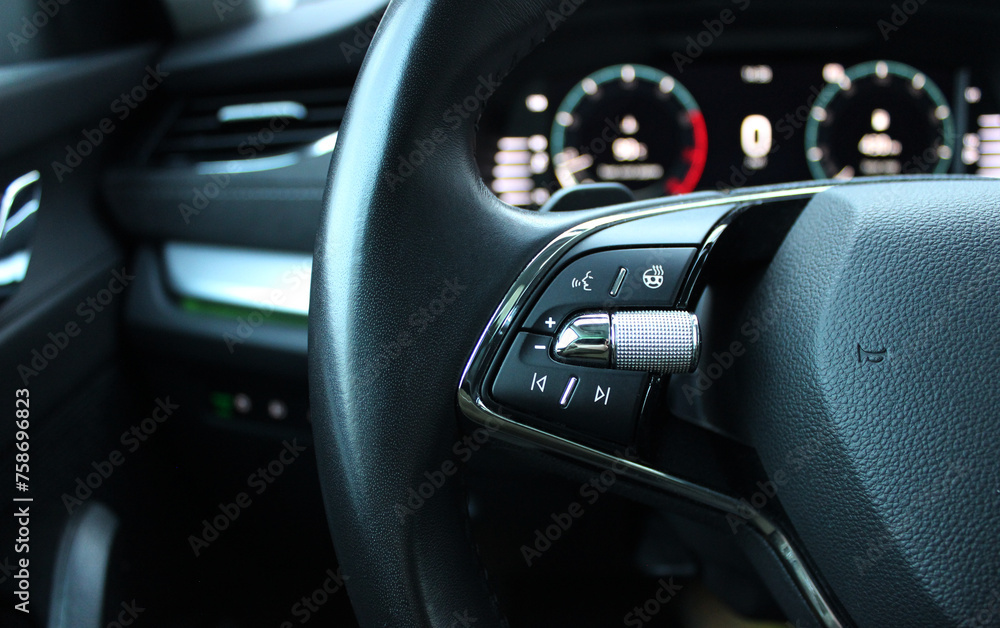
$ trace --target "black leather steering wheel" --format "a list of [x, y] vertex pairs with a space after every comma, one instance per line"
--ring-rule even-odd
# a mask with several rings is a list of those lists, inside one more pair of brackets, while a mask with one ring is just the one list
[[[774, 314], [742, 359], [713, 390], [715, 413], [757, 450], [769, 476], [784, 472], [780, 498], [788, 520], [779, 525], [755, 512], [745, 517], [808, 612], [801, 625], [956, 625], [988, 618], [1000, 581], [1000, 552], [995, 525], [1000, 515], [1000, 428], [1000, 351], [1000, 187], [992, 182], [937, 178], [837, 186], [825, 183], [742, 192], [741, 196], [647, 202], [579, 212], [541, 213], [509, 207], [486, 190], [474, 160], [475, 127], [483, 105], [512, 66], [575, 12], [583, 0], [393, 0], [378, 30], [356, 84], [335, 152], [315, 259], [310, 328], [310, 375], [314, 431], [328, 518], [355, 611], [363, 626], [451, 626], [462, 613], [477, 619], [477, 626], [502, 625], [503, 614], [469, 531], [467, 505], [455, 452], [477, 426], [597, 469], [618, 463], [638, 486], [725, 516], [737, 513], [738, 497], [716, 493], [657, 470], [651, 460], [620, 460], [598, 444], [579, 444], [511, 418], [491, 401], [483, 383], [537, 290], [583, 238], [641, 218], [698, 215], [705, 224], [687, 244], [699, 249], [696, 265], [708, 263], [712, 243], [742, 211], [792, 199], [808, 203], [746, 301], [749, 310]], [[714, 341], [742, 323], [739, 315], [704, 328], [703, 362]], [[824, 443], [809, 465], [788, 474], [787, 460], [804, 443]], [[437, 470], [446, 476], [432, 494], [413, 501], [412, 489]], [[702, 288], [693, 277], [691, 300], [677, 303], [694, 309]]]

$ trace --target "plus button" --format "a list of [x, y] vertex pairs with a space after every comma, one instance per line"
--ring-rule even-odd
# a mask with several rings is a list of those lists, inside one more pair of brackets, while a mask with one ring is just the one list
[[556, 321], [550, 316], [544, 323], [550, 330], [556, 325]]

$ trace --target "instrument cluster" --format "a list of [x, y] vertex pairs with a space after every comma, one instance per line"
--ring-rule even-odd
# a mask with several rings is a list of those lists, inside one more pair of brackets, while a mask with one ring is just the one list
[[853, 62], [821, 59], [746, 64], [707, 61], [673, 74], [651, 63], [623, 63], [597, 68], [579, 79], [534, 75], [518, 81], [482, 116], [477, 157], [485, 182], [501, 199], [513, 205], [539, 208], [558, 190], [592, 182], [613, 182], [625, 185], [640, 199], [710, 190], [802, 180], [954, 172], [1000, 177], [1000, 109], [977, 83], [975, 74], [967, 68], [920, 68], [892, 59], [861, 60]]

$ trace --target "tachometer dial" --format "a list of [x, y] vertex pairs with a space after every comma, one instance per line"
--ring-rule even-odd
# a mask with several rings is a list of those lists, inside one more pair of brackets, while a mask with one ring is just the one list
[[619, 182], [629, 187], [641, 198], [689, 192], [695, 189], [704, 169], [707, 155], [707, 134], [703, 116], [693, 96], [673, 77], [652, 67], [626, 64], [602, 69], [585, 78], [570, 91], [556, 112], [551, 141], [554, 169], [559, 182], [565, 188], [588, 182]]
[[811, 172], [817, 178], [851, 179], [857, 176], [932, 173], [946, 172], [952, 159], [955, 137], [955, 127], [950, 108], [941, 90], [923, 73], [907, 65], [890, 61], [873, 61], [854, 66], [836, 76], [828, 76], [828, 83], [818, 95], [806, 125], [806, 154]]

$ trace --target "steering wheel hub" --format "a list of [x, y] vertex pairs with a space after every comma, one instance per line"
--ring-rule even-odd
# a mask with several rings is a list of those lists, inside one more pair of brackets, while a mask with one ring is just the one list
[[[970, 618], [987, 603], [1000, 569], [1000, 554], [981, 550], [996, 545], [996, 528], [982, 524], [1000, 517], [997, 411], [1000, 406], [1000, 274], [1000, 209], [988, 184], [936, 182], [839, 187], [816, 197], [794, 226], [751, 301], [750, 311], [768, 311], [776, 318], [752, 349], [740, 375], [748, 403], [746, 421], [770, 474], [783, 470], [790, 479], [781, 494], [782, 502], [821, 570], [852, 615], [860, 624], [952, 625]], [[810, 464], [792, 474], [785, 468], [790, 457], [806, 444], [815, 453]]]

